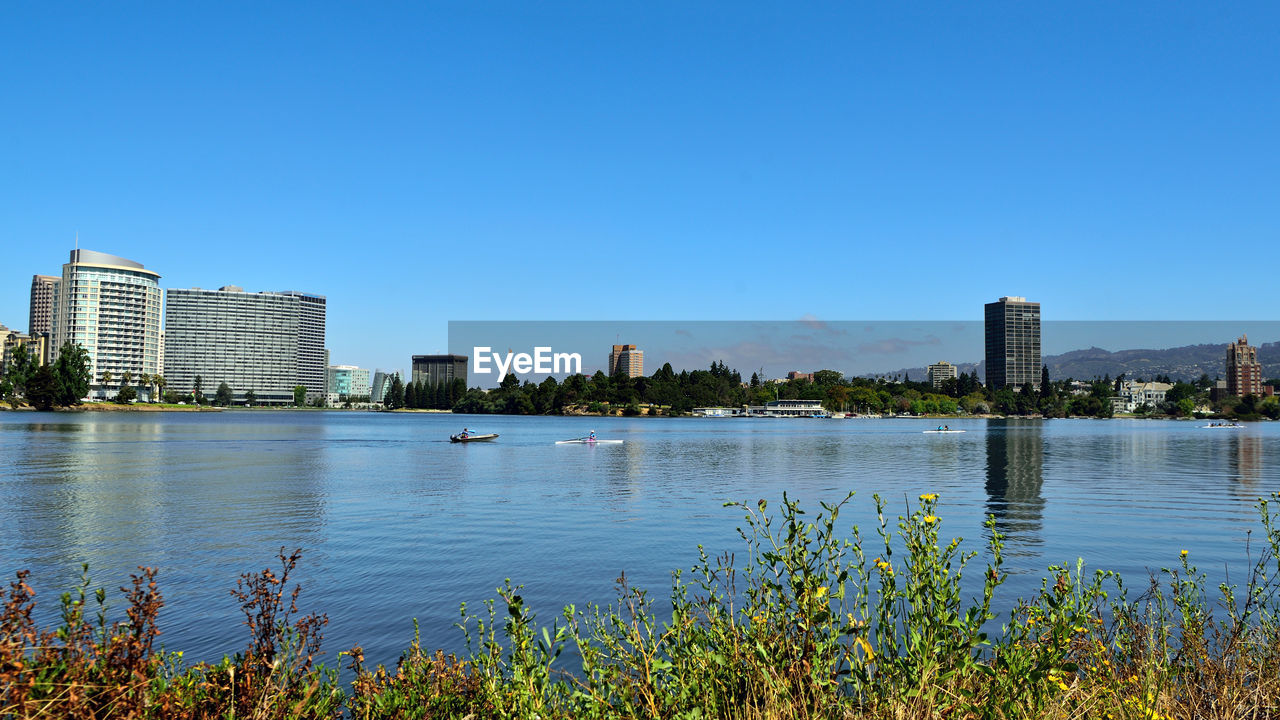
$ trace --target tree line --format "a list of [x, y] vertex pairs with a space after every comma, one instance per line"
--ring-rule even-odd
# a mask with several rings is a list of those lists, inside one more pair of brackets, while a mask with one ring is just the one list
[[0, 382], [0, 397], [16, 408], [24, 401], [38, 410], [48, 410], [58, 407], [70, 407], [78, 404], [89, 392], [91, 374], [88, 353], [79, 345], [67, 341], [59, 350], [58, 356], [54, 362], [42, 365], [37, 357], [32, 356], [25, 345], [19, 345], [12, 352]]
[[422, 380], [406, 383], [397, 375], [393, 375], [383, 401], [385, 409], [426, 409], [451, 410], [467, 394], [466, 381], [460, 377], [448, 382], [429, 384]]
[[[1027, 382], [1020, 387], [991, 388], [983, 385], [975, 371], [942, 381], [938, 386], [903, 378], [846, 377], [834, 370], [818, 370], [811, 379], [765, 380], [756, 372], [744, 383], [741, 374], [717, 360], [709, 369], [675, 372], [668, 362], [652, 375], [632, 378], [622, 373], [567, 376], [562, 382], [551, 376], [536, 384], [507, 375], [499, 387], [490, 390], [468, 389], [457, 380], [445, 389], [412, 384], [403, 405], [389, 397], [387, 408], [410, 407], [409, 398], [430, 398], [426, 407], [481, 414], [560, 414], [576, 412], [620, 412], [625, 415], [655, 414], [682, 415], [697, 407], [736, 407], [765, 404], [773, 400], [799, 399], [819, 401], [828, 411], [873, 414], [949, 415], [957, 413], [1055, 417], [1113, 417], [1113, 400], [1125, 378], [1105, 376], [1082, 381], [1071, 378], [1053, 380], [1043, 365], [1039, 387]], [[1165, 401], [1154, 407], [1139, 407], [1136, 414], [1147, 416], [1189, 417], [1206, 407], [1223, 416], [1245, 419], [1264, 417], [1280, 419], [1280, 402], [1275, 398], [1209, 398], [1213, 382], [1206, 376], [1194, 382], [1172, 382]], [[1169, 382], [1167, 375], [1154, 380]]]

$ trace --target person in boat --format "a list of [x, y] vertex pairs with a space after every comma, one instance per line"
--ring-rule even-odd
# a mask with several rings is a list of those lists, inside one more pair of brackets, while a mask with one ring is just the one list
[[587, 439], [590, 443], [596, 441], [596, 435], [594, 430], [591, 430]]
[[463, 431], [460, 433], [459, 437], [463, 439], [466, 439], [469, 435], [469, 429], [464, 427]]
[[949, 431], [949, 425], [944, 425], [943, 428], [944, 431]]
[[937, 429], [937, 431], [942, 431], [944, 430], [944, 426], [938, 426]]

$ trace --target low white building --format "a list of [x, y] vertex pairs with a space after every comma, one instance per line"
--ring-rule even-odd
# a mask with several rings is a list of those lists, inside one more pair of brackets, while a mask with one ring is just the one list
[[751, 406], [747, 408], [747, 415], [753, 417], [829, 417], [829, 413], [824, 409], [820, 400], [805, 400], [789, 399], [771, 401], [762, 406]]
[[1165, 401], [1167, 392], [1173, 388], [1172, 384], [1157, 382], [1147, 382], [1123, 381], [1121, 385], [1119, 394], [1111, 398], [1114, 412], [1132, 413], [1139, 407], [1145, 405], [1154, 408]]
[[370, 370], [350, 365], [332, 365], [328, 367], [327, 396], [332, 404], [336, 398], [370, 397], [371, 390]]
[[719, 418], [726, 417], [739, 417], [745, 414], [743, 408], [721, 407], [698, 407], [691, 410], [692, 415], [698, 417], [715, 417]]

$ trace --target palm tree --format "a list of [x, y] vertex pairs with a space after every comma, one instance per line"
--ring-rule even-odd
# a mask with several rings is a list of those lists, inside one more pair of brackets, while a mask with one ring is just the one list
[[112, 384], [113, 376], [110, 370], [105, 369], [101, 371], [100, 376], [101, 383], [104, 387], [104, 388], [108, 387]]
[[133, 380], [133, 375], [132, 371], [126, 370], [122, 375], [122, 385], [124, 386], [131, 385]]
[[162, 375], [157, 373], [152, 375], [152, 383], [157, 387], [157, 396], [162, 397], [166, 383], [165, 379]]
[[139, 381], [139, 385], [149, 390], [152, 382], [151, 374], [144, 372], [140, 376]]

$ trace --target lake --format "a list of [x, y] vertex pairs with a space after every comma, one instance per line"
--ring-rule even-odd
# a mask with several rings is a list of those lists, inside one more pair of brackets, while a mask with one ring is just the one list
[[[740, 549], [741, 512], [723, 503], [767, 499], [775, 508], [784, 491], [810, 508], [858, 492], [840, 521], [857, 522], [872, 540], [875, 492], [899, 515], [923, 492], [939, 492], [943, 533], [982, 547], [984, 516], [995, 514], [1013, 577], [1002, 589], [1004, 604], [1037, 588], [1047, 565], [1084, 557], [1091, 566], [1121, 571], [1130, 585], [1142, 585], [1148, 570], [1173, 565], [1184, 547], [1203, 569], [1243, 568], [1247, 530], [1257, 528], [1256, 498], [1280, 490], [1280, 423], [1256, 423], [1239, 430], [1201, 430], [1202, 422], [1102, 420], [954, 420], [965, 434], [922, 435], [937, 424], [926, 420], [645, 419], [318, 412], [243, 411], [217, 413], [0, 413], [0, 568], [9, 577], [27, 567], [46, 622], [87, 561], [96, 587], [118, 588], [138, 565], [156, 566], [166, 605], [160, 617], [163, 644], [192, 658], [215, 659], [245, 646], [244, 620], [230, 593], [239, 574], [273, 565], [280, 547], [303, 548], [301, 608], [327, 613], [326, 659], [358, 642], [372, 661], [391, 662], [412, 638], [412, 618], [420, 620], [424, 646], [460, 650], [459, 603], [477, 608], [506, 577], [524, 585], [526, 602], [548, 623], [565, 604], [610, 601], [618, 574], [662, 599], [670, 587], [670, 571], [694, 564], [699, 543], [712, 553]], [[464, 427], [502, 435], [493, 443], [450, 444], [447, 436]], [[554, 445], [592, 430], [623, 445]]]

